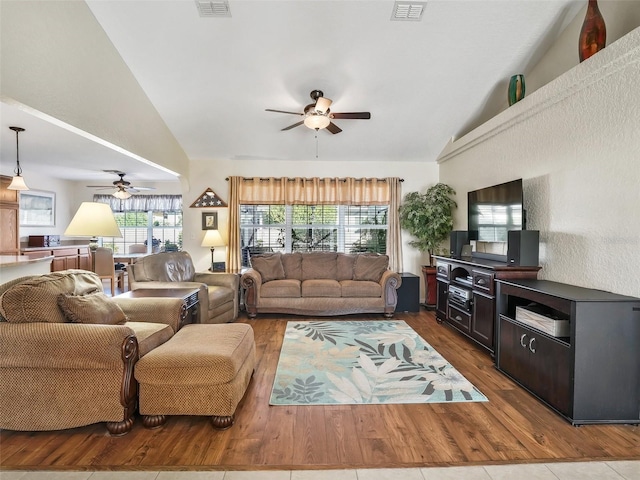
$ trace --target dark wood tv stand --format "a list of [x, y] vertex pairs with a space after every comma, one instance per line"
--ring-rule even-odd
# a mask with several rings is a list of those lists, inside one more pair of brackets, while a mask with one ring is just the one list
[[[638, 404], [640, 388], [640, 365], [638, 354], [638, 346], [640, 339], [640, 298], [631, 297], [544, 280], [505, 280], [497, 282], [497, 310], [499, 321], [497, 326], [496, 367], [575, 425], [594, 423], [640, 423]], [[526, 316], [518, 318], [518, 309], [533, 303], [537, 306], [537, 311], [548, 317], [568, 323], [568, 328], [555, 333], [539, 328], [540, 324], [526, 322]]]
[[[437, 286], [436, 317], [439, 323], [445, 322], [485, 348], [492, 354], [495, 350], [496, 314], [495, 280], [522, 279], [536, 279], [540, 266], [509, 266], [506, 262], [472, 257], [463, 257], [457, 258], [442, 256], [433, 256], [436, 260], [436, 276]], [[471, 301], [469, 306], [465, 308], [454, 301], [449, 301], [449, 285], [453, 285], [471, 292]]]

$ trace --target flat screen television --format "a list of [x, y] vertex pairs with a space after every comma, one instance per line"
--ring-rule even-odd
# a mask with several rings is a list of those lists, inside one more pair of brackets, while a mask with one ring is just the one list
[[507, 242], [507, 231], [512, 230], [526, 230], [523, 206], [523, 197], [522, 178], [508, 182], [473, 191], [468, 192], [468, 231], [470, 240], [489, 242]]

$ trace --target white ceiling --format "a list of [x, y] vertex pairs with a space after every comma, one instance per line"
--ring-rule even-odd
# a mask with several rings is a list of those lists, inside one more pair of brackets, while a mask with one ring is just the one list
[[[505, 102], [508, 77], [531, 69], [587, 1], [563, 0], [429, 0], [420, 22], [392, 21], [393, 0], [332, 1], [328, 0], [230, 0], [231, 18], [200, 18], [195, 0], [141, 0], [115, 1], [87, 0], [88, 5], [189, 158], [195, 160], [296, 160], [315, 159], [317, 146], [320, 161], [434, 161], [451, 137], [457, 138], [495, 114]], [[20, 138], [21, 162], [54, 166], [57, 177], [87, 180], [105, 179], [104, 173], [88, 168], [86, 158], [103, 159], [110, 169], [120, 169], [149, 180], [164, 180], [171, 176], [142, 164], [131, 172], [131, 159], [102, 146], [4, 104], [2, 106], [2, 159], [15, 157], [15, 136], [7, 127], [13, 123], [28, 129]], [[371, 120], [334, 120], [343, 131], [335, 136], [326, 131], [315, 132], [303, 126], [284, 132], [279, 130], [300, 120], [297, 116], [264, 111], [268, 108], [301, 112], [314, 88], [333, 100], [332, 112], [370, 111]]]

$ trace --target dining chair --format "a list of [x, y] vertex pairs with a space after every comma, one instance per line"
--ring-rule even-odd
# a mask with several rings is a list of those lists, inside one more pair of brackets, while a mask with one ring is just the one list
[[133, 244], [128, 247], [128, 253], [132, 254], [135, 253], [146, 253], [147, 251], [147, 246], [143, 244]]
[[123, 293], [124, 291], [124, 280], [125, 270], [116, 270], [113, 253], [111, 249], [103, 247], [98, 247], [95, 252], [95, 272], [101, 280], [106, 279], [110, 279], [111, 295], [115, 297], [116, 289], [116, 283]]

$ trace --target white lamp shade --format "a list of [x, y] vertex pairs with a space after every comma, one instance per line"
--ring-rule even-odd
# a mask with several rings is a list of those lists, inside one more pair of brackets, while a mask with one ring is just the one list
[[207, 230], [202, 242], [201, 247], [218, 247], [225, 246], [226, 244], [218, 230]]
[[130, 198], [133, 195], [127, 191], [123, 189], [120, 189], [115, 192], [111, 195], [117, 198], [122, 200]]
[[10, 184], [7, 188], [9, 190], [13, 190], [24, 191], [29, 190], [28, 186], [25, 183], [24, 179], [21, 175], [17, 175], [12, 178], [12, 180]]
[[319, 97], [316, 102], [315, 108], [316, 112], [322, 113], [325, 114], [328, 112], [329, 108], [332, 103], [332, 100], [323, 97]]
[[113, 237], [123, 237], [117, 224], [110, 206], [107, 204], [91, 202], [83, 202], [64, 233], [65, 236]]
[[319, 114], [313, 114], [307, 116], [304, 120], [304, 125], [311, 129], [321, 129], [325, 128], [330, 124], [330, 120], [327, 116]]

